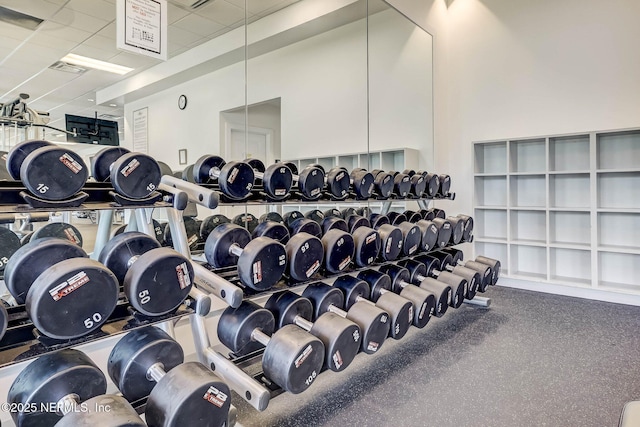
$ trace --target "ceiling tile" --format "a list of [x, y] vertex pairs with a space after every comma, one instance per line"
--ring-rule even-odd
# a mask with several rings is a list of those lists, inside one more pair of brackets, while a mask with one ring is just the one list
[[66, 7], [51, 17], [51, 21], [67, 26], [69, 26], [94, 33], [100, 30], [114, 19], [102, 19], [85, 14]]
[[101, 0], [70, 0], [65, 7], [103, 20], [115, 20], [116, 16], [116, 8], [114, 4]]
[[173, 26], [183, 29], [202, 36], [207, 36], [221, 30], [224, 26], [219, 23], [195, 14], [191, 14], [174, 23]]
[[87, 46], [99, 49], [106, 51], [111, 51], [115, 52], [114, 54], [118, 52], [116, 45], [116, 39], [107, 37], [96, 34], [84, 41], [83, 44]]
[[9, 37], [0, 35], [0, 48], [12, 50], [18, 47], [24, 41], [13, 38]]
[[173, 43], [178, 44], [184, 46], [188, 45], [200, 39], [202, 37], [199, 35], [171, 25], [168, 29], [168, 43]]
[[190, 14], [190, 12], [182, 8], [178, 7], [171, 3], [168, 3], [168, 25], [169, 25], [177, 21]]
[[100, 34], [99, 35], [111, 38], [114, 40], [116, 39], [116, 25], [115, 21], [103, 28], [96, 34]]
[[[8, 37], [14, 39], [19, 40], [23, 40], [27, 38], [32, 35], [35, 31], [25, 29], [20, 27], [2, 22], [0, 22], [0, 38]], [[41, 26], [45, 24], [43, 23]]]
[[81, 43], [92, 35], [93, 32], [90, 32], [67, 26], [66, 25], [50, 21], [42, 24], [38, 30], [38, 34], [52, 35], [65, 40], [73, 41], [77, 43]]
[[226, 26], [233, 24], [245, 18], [245, 12], [243, 8], [237, 6], [222, 0], [218, 0], [196, 9], [195, 13], [199, 15], [215, 21]]
[[[273, 9], [275, 10], [279, 9], [283, 7], [283, 0], [248, 0], [247, 4], [248, 12], [254, 14], [258, 14], [264, 12], [269, 9]], [[226, 1], [232, 1], [228, 0]]]
[[0, 3], [3, 6], [13, 10], [45, 20], [50, 18], [60, 9], [61, 5], [39, 0], [2, 0]]
[[80, 43], [74, 41], [66, 40], [62, 38], [48, 34], [44, 32], [36, 32], [28, 41], [24, 47], [28, 49], [31, 44], [33, 44], [44, 47], [56, 48], [57, 49], [70, 51]]
[[136, 68], [145, 67], [157, 64], [163, 61], [156, 59], [147, 56], [131, 53], [125, 52], [121, 52], [110, 59], [110, 62], [120, 65], [126, 66], [132, 68]]

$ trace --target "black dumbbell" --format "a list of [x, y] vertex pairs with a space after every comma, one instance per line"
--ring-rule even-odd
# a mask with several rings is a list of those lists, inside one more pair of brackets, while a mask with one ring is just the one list
[[346, 220], [351, 216], [357, 214], [355, 208], [351, 207], [348, 207], [341, 210], [340, 211], [340, 217]]
[[284, 163], [291, 171], [294, 175], [297, 175], [298, 173], [298, 168], [296, 164], [292, 162], [284, 162]]
[[290, 238], [285, 246], [286, 250], [288, 263], [287, 267], [288, 275], [293, 281], [305, 281], [310, 279], [319, 270], [322, 265], [324, 257], [324, 247], [322, 241], [317, 237], [305, 232], [299, 232]]
[[302, 296], [310, 300], [313, 305], [314, 311], [313, 318], [317, 319], [324, 313], [331, 312], [348, 319], [355, 323], [360, 327], [361, 333], [361, 351], [367, 354], [372, 354], [378, 351], [381, 347], [389, 332], [390, 327], [389, 316], [385, 311], [368, 302], [358, 301], [352, 301], [346, 308], [348, 311], [343, 310], [345, 299], [343, 292], [337, 288], [328, 285], [322, 282], [316, 282], [307, 286], [303, 292]]
[[435, 294], [427, 289], [422, 288], [411, 283], [409, 271], [400, 265], [388, 263], [380, 266], [379, 273], [383, 273], [391, 278], [391, 290], [404, 298], [408, 299], [413, 305], [413, 325], [419, 328], [424, 328], [434, 314], [436, 307], [436, 298]]
[[258, 184], [261, 183], [264, 191], [270, 199], [278, 201], [283, 200], [288, 197], [292, 187], [293, 181], [293, 172], [283, 163], [276, 163], [266, 167], [264, 163], [258, 159], [247, 159], [244, 161], [254, 168], [254, 175]]
[[430, 251], [435, 248], [438, 243], [438, 234], [439, 230], [437, 226], [433, 222], [429, 220], [421, 219], [414, 224], [420, 229], [421, 237], [420, 251], [425, 252]]
[[385, 215], [379, 214], [371, 214], [371, 222], [374, 229], [379, 233], [381, 241], [379, 256], [380, 259], [384, 261], [391, 261], [396, 260], [402, 251], [404, 237], [402, 231], [397, 226], [389, 225], [389, 220]]
[[386, 215], [389, 220], [389, 223], [396, 226], [404, 222], [407, 222], [408, 220], [404, 214], [393, 211], [389, 211]]
[[378, 231], [368, 227], [358, 227], [352, 234], [354, 240], [356, 251], [355, 249], [354, 262], [359, 267], [365, 267], [373, 263], [376, 259], [380, 251], [381, 241]]
[[245, 300], [236, 308], [229, 307], [224, 310], [218, 321], [217, 333], [221, 343], [238, 355], [248, 354], [263, 347], [262, 367], [266, 377], [285, 390], [293, 394], [305, 391], [314, 381], [320, 372], [324, 362], [325, 352], [323, 343], [318, 339], [295, 325], [286, 325], [274, 333], [275, 327], [275, 320], [272, 313], [250, 301]]
[[293, 180], [296, 185], [299, 192], [305, 200], [316, 200], [322, 196], [322, 192], [325, 184], [325, 174], [323, 168], [313, 165], [308, 165], [298, 174], [292, 170], [293, 174]]
[[51, 223], [35, 230], [28, 241], [49, 237], [64, 239], [69, 241], [81, 247], [83, 244], [83, 239], [79, 230], [74, 226], [70, 224], [57, 222], [55, 223]]
[[7, 402], [18, 409], [10, 412], [16, 427], [38, 426], [42, 427], [55, 426], [65, 427], [92, 426], [118, 426], [139, 427], [148, 426], [140, 418], [135, 410], [124, 397], [113, 395], [106, 395], [107, 382], [103, 373], [87, 355], [75, 349], [63, 349], [41, 356], [27, 366], [17, 375], [8, 392]]
[[352, 235], [340, 229], [331, 229], [324, 234], [321, 239], [324, 249], [325, 256], [324, 265], [325, 269], [330, 273], [335, 274], [343, 271], [350, 265], [353, 259], [355, 251], [355, 243]]
[[21, 242], [19, 237], [15, 233], [8, 229], [4, 227], [0, 226], [0, 273], [4, 271], [7, 263], [11, 257], [21, 246]]
[[205, 256], [209, 264], [215, 268], [222, 268], [237, 265], [238, 274], [243, 285], [258, 290], [269, 289], [281, 279], [285, 271], [287, 260], [285, 246], [275, 240], [265, 237], [258, 237], [252, 240], [251, 235], [247, 230], [234, 224], [220, 224], [209, 235], [205, 243]]
[[488, 285], [495, 285], [499, 278], [501, 265], [499, 260], [482, 256], [478, 256], [474, 261], [468, 261], [462, 262], [463, 258], [463, 252], [454, 248], [447, 248], [441, 251], [452, 255], [452, 265], [461, 265], [465, 267], [470, 268], [478, 272], [483, 278], [483, 284], [478, 286], [482, 288], [481, 292], [485, 291]]
[[298, 326], [323, 342], [325, 350], [325, 356], [324, 367], [335, 372], [341, 372], [349, 366], [357, 354], [360, 347], [361, 331], [357, 324], [336, 314], [328, 312], [318, 316], [312, 323], [313, 307], [311, 301], [290, 291], [284, 291], [273, 295], [265, 303], [265, 308], [273, 313], [278, 329], [290, 324]]
[[13, 180], [13, 179], [9, 172], [7, 168], [6, 161], [8, 153], [8, 152], [0, 150], [0, 181], [9, 181]]
[[466, 299], [473, 299], [478, 291], [483, 292], [486, 290], [484, 283], [485, 278], [475, 269], [468, 268], [453, 261], [453, 257], [445, 252], [437, 251], [430, 254], [432, 256], [436, 258], [440, 261], [440, 269], [450, 272], [467, 280], [468, 281]]
[[206, 155], [199, 158], [193, 166], [193, 180], [197, 183], [202, 184], [217, 183], [223, 193], [228, 197], [235, 200], [241, 200], [249, 196], [254, 185], [255, 176], [253, 167], [246, 162], [232, 161], [227, 163], [221, 157], [212, 155]]
[[473, 242], [473, 234], [474, 222], [473, 217], [466, 215], [462, 214], [458, 214], [457, 217], [462, 219], [464, 222], [463, 232], [463, 236], [462, 241], [465, 242]]
[[378, 270], [369, 269], [363, 270], [358, 273], [357, 277], [365, 281], [369, 284], [371, 290], [372, 300], [376, 299], [376, 293], [383, 293], [389, 291], [393, 292], [412, 303], [412, 321], [413, 325], [419, 328], [425, 328], [434, 312], [436, 301], [434, 294], [426, 290], [409, 283], [409, 274], [407, 270], [394, 264], [385, 264]]
[[242, 213], [244, 214], [239, 214], [234, 217], [232, 221], [233, 224], [240, 226], [246, 229], [252, 234], [259, 223], [259, 220], [253, 214], [249, 213]]
[[449, 175], [444, 174], [440, 174], [439, 177], [439, 187], [437, 195], [444, 197], [448, 195], [450, 191], [451, 181], [451, 179]]
[[446, 283], [451, 286], [452, 292], [450, 306], [454, 308], [459, 308], [462, 304], [469, 293], [469, 284], [466, 279], [450, 272], [445, 270], [446, 263], [443, 265], [440, 260], [431, 254], [422, 254], [413, 258], [426, 266], [426, 277], [433, 277], [442, 282]]
[[8, 262], [5, 271], [5, 283], [18, 304], [25, 304], [27, 313], [38, 330], [49, 337], [59, 339], [69, 339], [81, 337], [96, 330], [107, 320], [115, 308], [118, 297], [118, 283], [115, 275], [99, 262], [89, 259], [87, 254], [78, 246], [66, 240], [51, 238], [46, 238], [32, 241], [18, 249]]
[[152, 195], [159, 185], [162, 174], [160, 167], [156, 160], [144, 153], [135, 153], [121, 147], [107, 147], [98, 152], [93, 158], [91, 162], [93, 178], [100, 182], [110, 181], [116, 191], [121, 195], [131, 199], [143, 199]]
[[377, 197], [377, 198], [386, 199], [392, 195], [394, 187], [394, 178], [393, 174], [377, 169], [370, 171], [374, 177], [374, 191], [373, 195]]
[[406, 169], [402, 173], [410, 176], [410, 185], [409, 194], [414, 197], [419, 198], [423, 197], [426, 189], [427, 183], [425, 177], [422, 173], [417, 173], [413, 170]]
[[321, 225], [323, 234], [326, 234], [329, 230], [336, 229], [348, 232], [348, 227], [347, 222], [343, 219], [339, 217], [333, 216], [329, 217], [325, 216], [324, 220], [323, 220]]
[[225, 215], [219, 214], [215, 214], [205, 218], [200, 225], [199, 233], [201, 241], [206, 241], [210, 233], [217, 227], [222, 224], [228, 223], [232, 222]]
[[[191, 251], [196, 250], [201, 242], [201, 228], [204, 223], [200, 224], [192, 217], [184, 216], [183, 219], [184, 228], [186, 233], [187, 243]], [[171, 227], [166, 226], [163, 230], [164, 243], [168, 246], [173, 246], [173, 239], [171, 231]]]
[[438, 218], [445, 219], [447, 215], [445, 211], [441, 209], [435, 208], [431, 208], [430, 210], [429, 208], [430, 215], [429, 213], [430, 218], [424, 218], [433, 220], [434, 218]]
[[112, 271], [119, 282], [123, 285], [125, 294], [135, 310], [147, 316], [158, 316], [172, 312], [181, 305], [188, 295], [193, 285], [194, 277], [194, 271], [190, 260], [171, 248], [161, 247], [156, 239], [143, 233], [137, 232], [125, 232], [111, 239], [104, 247], [99, 255], [98, 260]]
[[68, 199], [80, 191], [86, 183], [89, 174], [86, 166], [80, 155], [68, 149], [51, 144], [47, 141], [39, 140], [28, 140], [20, 143], [13, 147], [7, 155], [6, 162], [8, 172], [14, 180], [20, 180], [31, 193], [44, 200], [56, 201]]
[[411, 186], [411, 178], [409, 175], [396, 171], [389, 171], [395, 177], [393, 178], [394, 186], [393, 193], [399, 198], [406, 198], [410, 194]]
[[412, 283], [434, 294], [436, 301], [434, 312], [435, 317], [442, 317], [446, 312], [452, 301], [452, 290], [450, 285], [446, 283], [428, 276], [426, 266], [421, 262], [414, 259], [407, 259], [397, 263], [408, 271], [408, 282]]
[[252, 233], [252, 238], [263, 237], [267, 237], [276, 240], [283, 244], [287, 243], [290, 237], [289, 229], [284, 224], [284, 220], [281, 215], [276, 212], [270, 212], [261, 216], [258, 221], [258, 225], [254, 229]]
[[314, 221], [321, 225], [325, 217], [324, 213], [318, 209], [313, 209], [304, 213], [304, 217], [306, 218]]
[[345, 295], [345, 305], [349, 306], [358, 301], [368, 301], [388, 313], [391, 322], [389, 332], [389, 337], [396, 339], [401, 339], [407, 332], [413, 321], [413, 303], [387, 289], [380, 289], [372, 290], [367, 282], [362, 279], [349, 275], [339, 276], [334, 282], [333, 286], [341, 290]]
[[433, 224], [437, 227], [438, 231], [438, 238], [436, 243], [435, 248], [442, 248], [446, 247], [449, 243], [451, 239], [452, 231], [452, 227], [450, 221], [439, 217], [436, 217], [431, 220]]
[[415, 223], [421, 219], [423, 219], [421, 214], [422, 213], [409, 210], [405, 210], [402, 214], [403, 215], [407, 218], [407, 221], [411, 223]]
[[126, 399], [134, 402], [146, 397], [145, 419], [149, 427], [177, 427], [184, 424], [185, 420], [189, 420], [190, 425], [205, 426], [227, 426], [231, 397], [229, 387], [217, 375], [198, 362], [184, 362], [184, 354], [181, 346], [165, 332], [153, 326], [147, 326], [128, 333], [115, 344], [108, 358], [107, 370], [111, 379]]
[[440, 177], [438, 174], [426, 172], [426, 171], [419, 170], [416, 174], [420, 174], [424, 177], [426, 185], [425, 188], [425, 193], [424, 193], [426, 197], [432, 198], [436, 196], [440, 187]]
[[451, 225], [451, 229], [450, 244], [456, 245], [462, 242], [464, 234], [464, 230], [465, 222], [463, 218], [450, 216], [445, 219], [447, 219]]
[[401, 231], [403, 236], [402, 249], [402, 254], [405, 256], [410, 256], [415, 254], [419, 251], [421, 247], [421, 243], [422, 235], [420, 228], [416, 225], [407, 221], [405, 221], [396, 225]]
[[371, 224], [368, 219], [358, 214], [352, 214], [347, 217], [346, 220], [349, 231], [352, 233], [359, 227], [367, 227], [371, 228]]
[[322, 234], [321, 226], [314, 220], [306, 218], [302, 212], [298, 211], [292, 211], [284, 214], [283, 218], [285, 224], [289, 230], [291, 236], [300, 233], [307, 233], [319, 238]]
[[350, 178], [350, 182], [356, 197], [356, 199], [363, 200], [369, 199], [372, 195], [375, 187], [373, 174], [361, 168], [355, 168], [351, 171]]
[[160, 166], [161, 174], [162, 176], [166, 175], [171, 176], [173, 175], [173, 172], [170, 166], [166, 163], [161, 161], [157, 161], [159, 168]]
[[342, 214], [341, 211], [335, 208], [331, 208], [323, 212], [325, 218], [335, 217], [339, 218], [345, 219], [343, 218], [342, 218]]
[[[333, 199], [342, 200], [348, 197], [351, 181], [348, 170], [346, 168], [339, 166], [334, 166], [325, 174], [325, 190]], [[318, 164], [314, 164], [313, 166], [320, 168], [325, 172], [324, 168]]]

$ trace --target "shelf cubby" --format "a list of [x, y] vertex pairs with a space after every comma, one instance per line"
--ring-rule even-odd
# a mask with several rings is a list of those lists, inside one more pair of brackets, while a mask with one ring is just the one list
[[590, 139], [588, 134], [584, 135], [576, 135], [556, 137], [549, 138], [549, 171], [577, 171], [590, 169]]
[[474, 216], [474, 234], [476, 238], [485, 239], [507, 240], [507, 211], [504, 209], [476, 209]]
[[519, 245], [511, 244], [511, 264], [509, 270], [513, 276], [525, 276], [530, 278], [545, 279], [547, 278], [547, 261], [546, 248], [526, 245]]
[[640, 248], [640, 242], [639, 238], [640, 234], [640, 213], [611, 213], [599, 212], [597, 220], [598, 224], [598, 246], [603, 247], [626, 248]]
[[598, 208], [636, 208], [640, 209], [640, 172], [607, 172], [607, 173], [597, 173], [597, 188]]
[[591, 231], [590, 212], [553, 211], [549, 213], [549, 242], [553, 244], [567, 244], [590, 245], [591, 241]]
[[519, 210], [510, 212], [511, 218], [511, 231], [510, 236], [511, 240], [522, 242], [523, 241], [538, 243], [546, 243], [546, 213], [543, 211], [533, 211]]
[[535, 175], [519, 175], [510, 177], [510, 206], [515, 207], [545, 207], [546, 203], [546, 190], [545, 175]]
[[640, 164], [640, 130], [600, 133], [596, 135], [596, 164], [598, 169], [628, 169], [637, 168]]
[[561, 248], [550, 248], [550, 279], [556, 281], [569, 282], [586, 285], [591, 285], [591, 254], [590, 250], [581, 250]]
[[588, 208], [590, 205], [590, 175], [587, 173], [582, 173], [578, 174], [549, 175], [549, 199], [550, 207], [567, 208]]
[[534, 173], [546, 171], [546, 142], [544, 138], [537, 139], [510, 141], [509, 145], [511, 172], [532, 172]]
[[599, 251], [598, 256], [599, 286], [603, 288], [621, 289], [637, 291], [640, 290], [640, 283], [637, 279], [640, 275], [640, 254], [635, 254], [619, 253], [615, 252]]
[[507, 206], [507, 178], [506, 177], [475, 177], [475, 191], [476, 205], [481, 206]]
[[334, 157], [322, 157], [318, 158], [316, 163], [322, 166], [327, 172], [336, 165], [336, 158]]
[[502, 142], [495, 142], [475, 145], [475, 173], [480, 174], [507, 174], [507, 149], [506, 142]]

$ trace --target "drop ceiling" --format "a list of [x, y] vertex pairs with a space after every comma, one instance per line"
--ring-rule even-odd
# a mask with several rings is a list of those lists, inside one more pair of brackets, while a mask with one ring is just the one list
[[[34, 30], [0, 20], [0, 103], [13, 100], [22, 92], [30, 95], [27, 105], [34, 110], [49, 112], [52, 126], [64, 128], [64, 114], [72, 114], [93, 117], [96, 113], [104, 118], [118, 121], [121, 130], [123, 125], [123, 106], [115, 104], [95, 105], [95, 91], [145, 70], [161, 61], [116, 49], [116, 0], [0, 0], [1, 7], [43, 20]], [[197, 0], [168, 0], [168, 56], [172, 57], [245, 24], [245, 0], [210, 0], [195, 9], [191, 7]], [[133, 68], [131, 72], [123, 76], [91, 69], [82, 74], [75, 74], [48, 68], [69, 53], [73, 53]], [[252, 22], [290, 5], [300, 0], [247, 0], [247, 19]], [[47, 140], [65, 140], [64, 136], [54, 131], [47, 134]]]

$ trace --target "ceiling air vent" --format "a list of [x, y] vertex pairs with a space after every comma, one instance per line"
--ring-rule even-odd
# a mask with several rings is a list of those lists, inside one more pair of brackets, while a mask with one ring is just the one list
[[43, 21], [42, 19], [29, 15], [9, 9], [5, 7], [0, 6], [0, 21], [11, 24], [30, 30], [35, 30]]
[[71, 64], [62, 61], [58, 61], [48, 67], [54, 70], [77, 74], [81, 74], [89, 70], [88, 69], [80, 66]]
[[196, 9], [210, 2], [212, 0], [197, 0], [190, 6], [192, 9]]
[[106, 113], [98, 115], [98, 118], [108, 120], [115, 121], [123, 117], [114, 115], [110, 114], [107, 114]]

